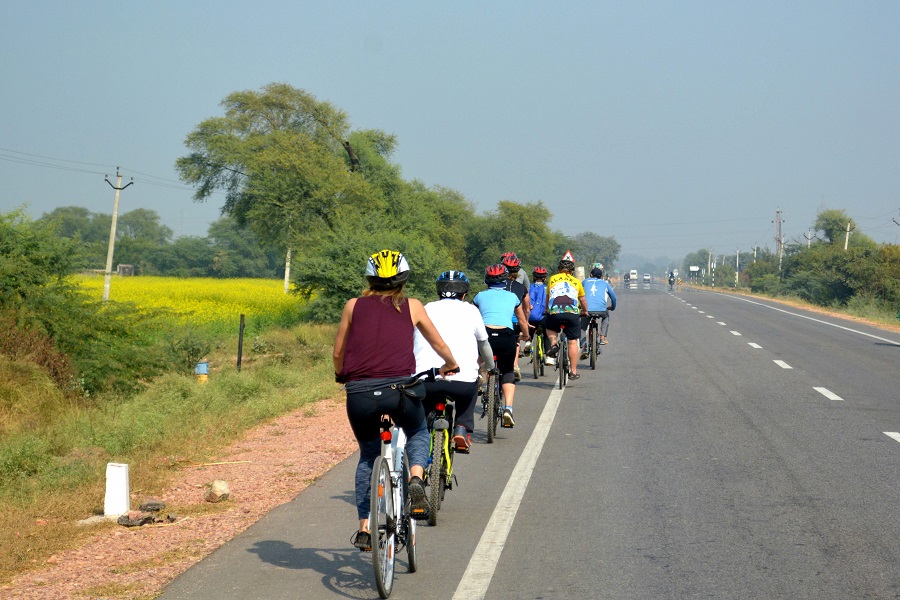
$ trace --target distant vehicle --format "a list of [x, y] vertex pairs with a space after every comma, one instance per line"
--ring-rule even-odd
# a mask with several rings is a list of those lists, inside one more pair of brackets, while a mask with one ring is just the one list
[[651, 281], [651, 275], [649, 274], [644, 274], [643, 277], [643, 281], [646, 283], [650, 283]]
[[632, 269], [629, 273], [629, 285], [636, 288], [638, 281], [639, 276], [636, 269]]

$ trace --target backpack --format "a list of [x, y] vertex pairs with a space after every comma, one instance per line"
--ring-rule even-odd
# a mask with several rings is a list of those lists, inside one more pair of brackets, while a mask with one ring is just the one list
[[539, 284], [535, 283], [530, 286], [529, 295], [531, 302], [531, 311], [529, 315], [529, 320], [538, 321], [543, 317], [547, 307], [547, 288], [546, 284]]

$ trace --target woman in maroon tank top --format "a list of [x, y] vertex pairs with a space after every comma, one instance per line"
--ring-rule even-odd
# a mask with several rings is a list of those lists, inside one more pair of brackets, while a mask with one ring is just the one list
[[380, 453], [380, 414], [389, 414], [404, 431], [408, 439], [406, 447], [410, 463], [409, 491], [414, 516], [417, 508], [427, 517], [428, 504], [422, 480], [428, 456], [429, 439], [422, 404], [388, 388], [390, 384], [408, 379], [416, 371], [413, 349], [414, 329], [418, 329], [445, 363], [441, 368], [442, 373], [459, 368], [450, 350], [429, 318], [421, 302], [404, 296], [403, 289], [409, 275], [408, 265], [402, 253], [384, 250], [369, 257], [366, 273], [369, 287], [360, 298], [350, 299], [344, 307], [335, 342], [333, 356], [336, 380], [347, 385], [347, 413], [360, 449], [355, 486], [359, 528], [353, 540], [354, 545], [363, 550], [371, 550], [371, 538], [368, 527], [371, 470], [375, 459]]

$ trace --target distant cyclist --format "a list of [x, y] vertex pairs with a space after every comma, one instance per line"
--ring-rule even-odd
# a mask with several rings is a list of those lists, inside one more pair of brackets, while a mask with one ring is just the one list
[[[512, 428], [515, 424], [513, 416], [513, 403], [515, 388], [514, 362], [518, 352], [518, 339], [529, 340], [527, 320], [518, 297], [513, 293], [506, 290], [507, 270], [501, 263], [487, 267], [484, 281], [489, 288], [477, 294], [473, 301], [480, 311], [489, 336], [489, 341], [497, 360], [497, 368], [500, 374], [502, 391], [505, 404], [502, 417], [502, 426]], [[521, 334], [517, 335], [512, 324], [512, 319], [515, 314]]]
[[[534, 330], [539, 327], [543, 327], [545, 323], [546, 311], [548, 298], [546, 282], [547, 278], [547, 269], [541, 266], [536, 266], [533, 270], [532, 275], [533, 281], [529, 289], [529, 297], [531, 305], [531, 309], [528, 318], [530, 329]], [[525, 346], [526, 353], [530, 350], [531, 342], [527, 342]]]
[[[436, 282], [437, 292], [440, 299], [425, 305], [425, 309], [441, 336], [450, 348], [460, 367], [460, 372], [433, 382], [425, 382], [426, 397], [423, 403], [426, 415], [433, 410], [436, 400], [447, 396], [455, 402], [457, 418], [453, 441], [458, 451], [468, 452], [471, 445], [471, 434], [474, 429], [474, 415], [479, 367], [478, 358], [482, 358], [486, 369], [494, 369], [493, 351], [488, 341], [488, 335], [479, 310], [465, 301], [470, 285], [469, 279], [464, 272], [451, 270], [441, 273]], [[416, 372], [442, 366], [443, 360], [434, 350], [421, 333], [417, 331], [415, 337]]]
[[582, 282], [584, 288], [588, 315], [581, 318], [582, 334], [582, 359], [587, 358], [588, 351], [587, 346], [587, 328], [591, 315], [600, 318], [599, 335], [598, 344], [603, 345], [608, 344], [607, 339], [609, 324], [609, 311], [615, 310], [617, 299], [612, 287], [604, 278], [604, 272], [602, 266], [591, 269], [590, 277]]
[[384, 250], [372, 255], [367, 262], [366, 276], [369, 286], [360, 297], [348, 300], [343, 310], [334, 345], [333, 358], [336, 381], [346, 383], [348, 419], [361, 451], [355, 478], [355, 493], [359, 527], [352, 543], [362, 550], [371, 550], [372, 544], [368, 521], [370, 506], [370, 482], [373, 463], [380, 453], [380, 415], [387, 413], [406, 434], [411, 476], [409, 490], [414, 515], [417, 510], [427, 517], [428, 505], [422, 479], [428, 458], [429, 437], [422, 405], [391, 386], [408, 380], [415, 371], [416, 363], [413, 349], [414, 329], [419, 331], [443, 361], [439, 371], [443, 374], [458, 367], [448, 345], [442, 339], [420, 301], [404, 296], [403, 288], [409, 277], [409, 266], [404, 256], [398, 251]]
[[577, 366], [579, 355], [580, 322], [579, 315], [587, 313], [587, 308], [584, 289], [581, 282], [573, 275], [575, 266], [572, 253], [568, 250], [558, 264], [558, 272], [549, 278], [548, 285], [548, 314], [546, 324], [547, 333], [551, 346], [547, 353], [548, 361], [551, 365], [560, 350], [558, 343], [558, 336], [562, 326], [565, 326], [565, 332], [568, 340], [567, 349], [571, 371], [568, 377], [573, 380], [578, 379]]
[[[518, 278], [520, 274], [524, 275], [524, 271], [521, 268], [521, 262], [514, 252], [506, 252], [501, 257], [501, 263], [506, 267], [508, 272], [506, 284], [506, 289], [516, 294], [522, 304], [523, 312], [527, 317], [530, 313], [530, 301], [528, 283], [520, 283]], [[516, 381], [521, 380], [521, 374], [518, 364], [519, 352], [517, 347], [517, 351], [514, 364], [514, 369]], [[513, 321], [513, 329], [517, 328], [517, 319], [514, 314]], [[527, 282], [528, 279], [526, 275], [524, 281]]]

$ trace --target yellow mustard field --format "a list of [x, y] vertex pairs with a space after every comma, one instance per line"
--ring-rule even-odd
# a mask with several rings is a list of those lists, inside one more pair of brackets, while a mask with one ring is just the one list
[[[247, 279], [182, 278], [147, 276], [122, 277], [114, 276], [110, 282], [110, 301], [134, 303], [139, 308], [168, 310], [174, 313], [186, 323], [203, 326], [236, 325], [243, 313], [248, 320], [276, 323], [296, 321], [296, 315], [304, 305], [294, 294], [285, 294], [283, 280]], [[73, 280], [90, 294], [96, 293], [98, 299], [102, 297], [104, 279], [103, 275], [77, 275]]]

